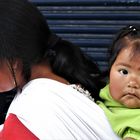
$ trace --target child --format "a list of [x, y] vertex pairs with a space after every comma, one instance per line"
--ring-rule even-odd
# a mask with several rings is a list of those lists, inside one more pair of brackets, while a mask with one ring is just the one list
[[140, 140], [140, 109], [139, 111], [140, 105], [140, 27], [131, 26], [127, 26], [121, 30], [120, 31], [116, 37], [111, 48], [110, 54], [110, 58], [109, 77], [109, 83], [106, 87], [101, 90], [100, 95], [102, 102], [100, 101], [97, 102], [99, 105], [105, 112], [111, 124], [114, 131], [124, 140]]

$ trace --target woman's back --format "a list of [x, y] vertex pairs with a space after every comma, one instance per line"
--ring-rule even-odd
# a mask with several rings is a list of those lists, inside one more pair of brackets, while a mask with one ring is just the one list
[[103, 112], [93, 101], [88, 98], [83, 94], [76, 90], [73, 85], [67, 85], [50, 79], [41, 78], [34, 80], [30, 81], [27, 86], [24, 87], [22, 94], [17, 95], [10, 108], [8, 114], [10, 113], [15, 114], [22, 123], [41, 140], [77, 140], [75, 139], [84, 140], [118, 140], [117, 136], [113, 132], [107, 121], [107, 120]]

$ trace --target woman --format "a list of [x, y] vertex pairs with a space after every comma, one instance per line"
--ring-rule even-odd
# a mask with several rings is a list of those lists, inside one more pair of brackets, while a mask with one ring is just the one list
[[4, 140], [22, 139], [37, 140], [39, 139], [44, 140], [53, 139], [51, 140], [65, 139], [69, 140], [82, 139], [88, 139], [92, 140], [97, 139], [106, 140], [111, 139], [115, 140], [119, 138], [113, 133], [103, 112], [94, 102], [93, 100], [98, 98], [98, 93], [103, 84], [98, 79], [99, 71], [96, 65], [90, 61], [87, 57], [83, 55], [79, 48], [71, 43], [62, 39], [51, 32], [44, 18], [41, 14], [32, 4], [25, 0], [0, 0], [0, 61], [1, 65], [0, 70], [0, 93], [15, 88], [17, 89], [17, 93], [9, 108], [4, 124], [1, 128], [1, 139]]

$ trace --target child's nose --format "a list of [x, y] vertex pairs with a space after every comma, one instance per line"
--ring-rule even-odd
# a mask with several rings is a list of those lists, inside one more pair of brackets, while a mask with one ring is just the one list
[[128, 83], [128, 87], [133, 88], [139, 88], [139, 84], [135, 81], [129, 81]]

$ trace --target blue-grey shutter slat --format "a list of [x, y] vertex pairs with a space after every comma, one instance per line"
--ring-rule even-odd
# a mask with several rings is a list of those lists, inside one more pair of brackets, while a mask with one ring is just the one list
[[51, 29], [56, 33], [62, 37], [71, 41], [80, 46], [82, 50], [90, 56], [94, 60], [98, 63], [101, 69], [101, 70], [105, 70], [107, 67], [107, 61], [108, 49], [111, 44], [114, 35], [118, 30], [126, 25], [135, 24], [140, 24], [140, 1], [138, 0], [29, 0], [34, 4], [35, 4], [45, 17]]
[[124, 5], [123, 6], [135, 5], [134, 6], [138, 4], [140, 4], [140, 1], [138, 0], [31, 0], [34, 4], [39, 5], [55, 5], [59, 6], [60, 4], [60, 6], [64, 5], [68, 6], [66, 5], [73, 5], [71, 6], [76, 5], [89, 5], [90, 7], [91, 3], [93, 5], [97, 5], [97, 6], [101, 5], [108, 6], [115, 5], [120, 6]]

